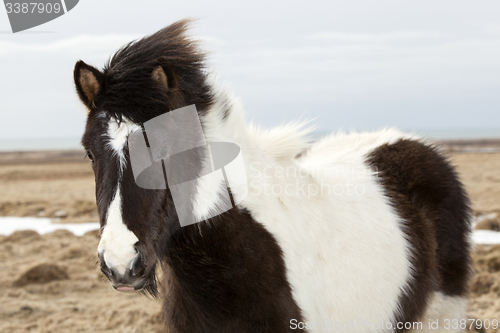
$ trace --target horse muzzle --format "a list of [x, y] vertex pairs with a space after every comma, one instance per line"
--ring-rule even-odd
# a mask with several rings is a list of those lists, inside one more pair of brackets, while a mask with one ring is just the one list
[[138, 250], [137, 254], [126, 266], [120, 265], [109, 267], [108, 266], [104, 258], [104, 250], [99, 256], [102, 272], [110, 281], [115, 289], [119, 291], [137, 291], [143, 289], [147, 282], [145, 277], [143, 275], [145, 271], [145, 267], [142, 259], [143, 257]]

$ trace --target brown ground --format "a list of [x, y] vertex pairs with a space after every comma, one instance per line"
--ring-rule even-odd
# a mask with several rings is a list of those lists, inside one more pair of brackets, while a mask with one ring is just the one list
[[[137, 294], [125, 294], [114, 291], [107, 280], [99, 273], [94, 255], [98, 244], [97, 232], [91, 232], [82, 237], [77, 237], [66, 231], [58, 231], [41, 236], [31, 231], [21, 231], [7, 237], [0, 236], [0, 329], [0, 333], [21, 332], [131, 332], [162, 332], [160, 304], [156, 301]], [[84, 153], [80, 151], [70, 152], [0, 153], [0, 216], [40, 216], [56, 218], [60, 223], [97, 221], [95, 205], [93, 176], [89, 161], [83, 159]], [[452, 160], [456, 165], [470, 195], [476, 215], [497, 212], [500, 217], [500, 153], [460, 153], [464, 150], [459, 145], [450, 149]], [[495, 319], [500, 320], [500, 246], [483, 246], [476, 247], [474, 259], [476, 275], [471, 285], [469, 312], [470, 318]], [[497, 217], [482, 225], [498, 225]], [[500, 330], [484, 330], [483, 332], [500, 332]]]

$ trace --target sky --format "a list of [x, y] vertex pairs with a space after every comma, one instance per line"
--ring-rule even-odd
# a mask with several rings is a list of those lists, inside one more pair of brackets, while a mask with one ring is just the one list
[[24, 32], [12, 34], [6, 11], [0, 7], [0, 139], [64, 137], [78, 137], [84, 132], [85, 108], [79, 102], [73, 84], [72, 73], [74, 64], [80, 59], [100, 69], [117, 48], [134, 39], [153, 33], [179, 19], [190, 17], [198, 19], [191, 34], [201, 39], [209, 55], [207, 62], [223, 84], [242, 100], [248, 120], [269, 127], [298, 119], [311, 119], [319, 131], [352, 130], [370, 130], [392, 126], [407, 130], [428, 129], [500, 129], [500, 1], [414, 0], [294, 1], [113, 1], [81, 0], [73, 10], [52, 21]]

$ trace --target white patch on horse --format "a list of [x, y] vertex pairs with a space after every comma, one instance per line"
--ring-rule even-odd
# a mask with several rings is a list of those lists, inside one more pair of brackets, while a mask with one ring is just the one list
[[120, 122], [115, 119], [110, 120], [108, 126], [107, 136], [109, 137], [108, 147], [110, 147], [113, 151], [114, 156], [117, 156], [120, 164], [120, 172], [123, 172], [126, 162], [126, 158], [124, 153], [124, 149], [127, 142], [128, 136], [133, 132], [141, 130], [141, 127], [138, 125], [125, 118]]
[[137, 253], [134, 246], [138, 241], [137, 236], [127, 228], [123, 221], [121, 203], [121, 193], [119, 185], [107, 212], [106, 224], [102, 233], [100, 242], [98, 248], [98, 253], [103, 255], [106, 265], [111, 269], [115, 269], [122, 275], [128, 267], [130, 269], [132, 268], [127, 266], [132, 264]]
[[[365, 163], [365, 156], [372, 150], [384, 143], [394, 142], [405, 136], [396, 131], [383, 131], [375, 134], [358, 134], [330, 136], [312, 145], [307, 153], [297, 161], [290, 159], [286, 168], [271, 159], [252, 163], [250, 193], [241, 205], [249, 210], [254, 218], [261, 223], [274, 235], [283, 251], [287, 270], [287, 276], [292, 287], [293, 294], [307, 321], [320, 322], [326, 318], [334, 318], [340, 322], [351, 322], [361, 318], [368, 322], [392, 321], [402, 290], [412, 278], [411, 254], [412, 250], [402, 230], [403, 222], [393, 209], [374, 173]], [[272, 144], [265, 136], [260, 143], [272, 149]], [[358, 327], [346, 330], [346, 332], [367, 332]], [[282, 194], [270, 195], [277, 189], [282, 189]], [[276, 132], [274, 140], [281, 141]], [[284, 193], [289, 188], [292, 193]]]
[[119, 182], [121, 181], [123, 171], [126, 164], [126, 158], [124, 153], [124, 149], [129, 135], [133, 132], [141, 130], [141, 127], [127, 119], [123, 119], [119, 124], [117, 120], [113, 119], [109, 121], [107, 136], [109, 138], [108, 147], [112, 149], [113, 155], [117, 157], [120, 166], [119, 170], [117, 190], [107, 212], [106, 223], [104, 227], [98, 249], [99, 254], [103, 254], [106, 264], [110, 269], [114, 268], [122, 275], [125, 271], [127, 266], [133, 264], [133, 260], [137, 254], [134, 246], [138, 241], [137, 236], [124, 224], [122, 216], [122, 209], [121, 194]]
[[[454, 330], [446, 329], [444, 325], [445, 325], [447, 319], [452, 325], [455, 320], [459, 322], [462, 320], [467, 320], [466, 306], [467, 302], [465, 298], [454, 296], [447, 296], [440, 292], [434, 292], [432, 295], [425, 313], [420, 320], [423, 324], [422, 330], [412, 330], [409, 332], [429, 333], [434, 332], [458, 332]], [[429, 327], [428, 322], [438, 322], [440, 326], [434, 327]]]
[[207, 175], [196, 180], [196, 192], [193, 201], [193, 214], [196, 220], [197, 221], [201, 221], [218, 214], [213, 212], [222, 212], [226, 209], [220, 208], [225, 206], [223, 202], [225, 198], [229, 199], [227, 194], [227, 190], [223, 176], [221, 172], [214, 172]]
[[[413, 250], [403, 231], [404, 221], [397, 214], [379, 182], [377, 173], [366, 164], [366, 156], [380, 145], [396, 142], [402, 138], [419, 139], [395, 130], [385, 130], [374, 133], [344, 134], [331, 135], [311, 145], [304, 136], [308, 130], [301, 130], [299, 124], [266, 131], [244, 125], [241, 108], [236, 102], [224, 121], [218, 112], [209, 112], [201, 119], [208, 143], [225, 141], [237, 143], [242, 149], [248, 176], [249, 194], [238, 206], [245, 209], [274, 236], [283, 251], [287, 273], [294, 297], [306, 321], [317, 322], [333, 318], [339, 322], [349, 322], [361, 319], [372, 322], [393, 322], [401, 294], [412, 280], [413, 267], [412, 260]], [[346, 332], [370, 332], [367, 327], [346, 329]], [[339, 189], [355, 191], [354, 187], [348, 188], [349, 184], [357, 186], [358, 193], [337, 193]], [[223, 105], [216, 104], [213, 108], [222, 110]], [[318, 170], [322, 170], [326, 175], [318, 175]], [[198, 200], [202, 202], [200, 190]], [[299, 159], [294, 157], [303, 152]], [[329, 190], [333, 193], [319, 193]]]

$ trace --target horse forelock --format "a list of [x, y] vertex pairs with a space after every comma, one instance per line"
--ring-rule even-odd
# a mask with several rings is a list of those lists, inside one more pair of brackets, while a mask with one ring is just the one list
[[[198, 42], [187, 35], [191, 20], [182, 20], [154, 34], [132, 42], [126, 45], [115, 53], [104, 67], [103, 72], [105, 78], [102, 93], [96, 100], [96, 105], [101, 105], [112, 117], [120, 119], [125, 117], [136, 123], [142, 123], [171, 110], [195, 103], [199, 111], [207, 110], [213, 104], [213, 98], [210, 87], [206, 79], [205, 54], [201, 49]], [[162, 89], [151, 78], [152, 72], [160, 65], [165, 68], [169, 67], [172, 71], [167, 71], [169, 78], [176, 82], [176, 86], [167, 91]]]

